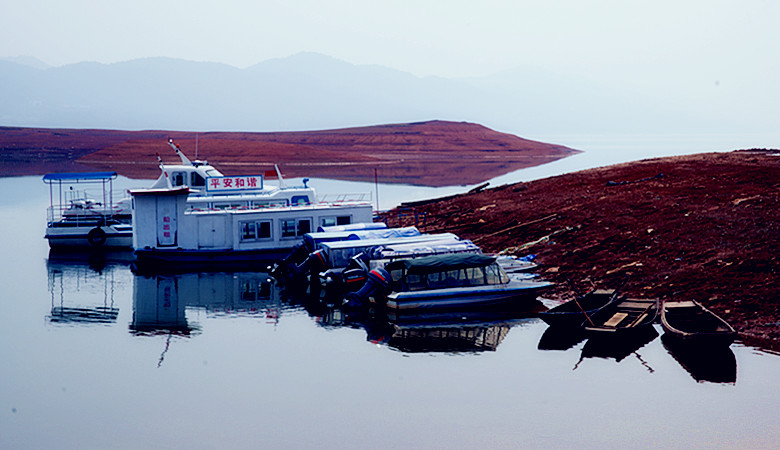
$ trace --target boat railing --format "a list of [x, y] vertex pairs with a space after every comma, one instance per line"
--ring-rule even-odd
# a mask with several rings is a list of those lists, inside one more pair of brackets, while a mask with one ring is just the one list
[[[47, 210], [47, 223], [50, 225], [57, 222], [64, 222], [61, 226], [77, 226], [81, 224], [89, 225], [97, 222], [101, 225], [105, 225], [122, 215], [129, 217], [130, 213], [129, 206], [129, 194], [126, 192], [115, 195], [111, 189], [102, 182], [102, 188], [82, 189], [73, 189], [74, 185], [68, 186], [67, 180], [46, 181], [50, 186], [50, 204]], [[74, 184], [78, 184], [79, 178], [74, 178]], [[95, 185], [94, 181], [86, 181]]]
[[91, 226], [105, 226], [120, 222], [112, 213], [76, 214], [64, 214], [72, 209], [56, 206], [51, 206], [47, 208], [47, 223], [49, 227], [68, 227]]
[[369, 191], [368, 193], [354, 193], [332, 194], [325, 194], [320, 197], [320, 203], [328, 203], [332, 204], [339, 203], [372, 202], [372, 195]]

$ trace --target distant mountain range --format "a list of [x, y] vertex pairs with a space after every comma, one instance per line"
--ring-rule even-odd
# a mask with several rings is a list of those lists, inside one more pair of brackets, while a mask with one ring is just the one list
[[52, 68], [33, 58], [0, 59], [0, 126], [141, 130], [154, 129], [194, 131], [275, 131], [314, 130], [389, 123], [404, 123], [436, 119], [482, 123], [489, 127], [526, 136], [575, 133], [617, 133], [722, 131], [725, 123], [734, 126], [736, 122], [713, 112], [711, 106], [686, 103], [673, 93], [674, 101], [644, 91], [610, 86], [568, 75], [553, 74], [527, 67], [486, 77], [462, 79], [416, 76], [379, 65], [355, 65], [316, 53], [302, 53], [289, 57], [269, 60], [244, 69], [222, 64], [163, 58], [149, 58], [111, 64], [87, 62]]

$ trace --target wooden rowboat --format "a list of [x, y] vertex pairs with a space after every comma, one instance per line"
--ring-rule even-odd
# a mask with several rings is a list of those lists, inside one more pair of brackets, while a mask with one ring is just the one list
[[594, 290], [584, 295], [580, 296], [575, 299], [556, 306], [545, 312], [539, 313], [539, 317], [549, 325], [557, 327], [579, 327], [586, 318], [589, 317], [597, 311], [611, 302], [617, 299], [616, 290]]
[[600, 309], [583, 322], [582, 324], [588, 334], [610, 334], [630, 332], [648, 326], [652, 326], [658, 315], [659, 309], [659, 299], [629, 299], [623, 298], [610, 303]]
[[661, 324], [666, 334], [675, 339], [691, 343], [716, 346], [729, 346], [735, 339], [736, 333], [733, 327], [724, 320], [697, 302], [692, 300], [664, 302], [661, 314]]

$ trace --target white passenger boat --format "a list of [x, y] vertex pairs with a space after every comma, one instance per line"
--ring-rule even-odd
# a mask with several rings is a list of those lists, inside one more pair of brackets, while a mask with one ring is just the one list
[[[124, 198], [115, 204], [113, 200], [112, 183], [117, 176], [116, 172], [92, 172], [88, 173], [53, 174], [44, 175], [44, 182], [50, 185], [51, 204], [48, 211], [46, 238], [52, 248], [89, 249], [108, 247], [115, 249], [133, 249], [130, 197]], [[181, 164], [167, 165], [158, 157], [161, 174], [149, 189], [165, 190], [186, 187], [188, 191], [186, 211], [205, 213], [226, 210], [253, 210], [315, 205], [319, 203], [315, 190], [307, 185], [309, 179], [303, 179], [303, 186], [287, 186], [277, 167], [274, 174], [279, 181], [277, 186], [265, 186], [264, 175], [236, 176], [226, 176], [206, 161], [190, 160], [173, 141], [169, 139], [169, 143], [181, 160]], [[351, 224], [351, 216], [334, 214], [322, 217], [311, 231], [321, 226], [330, 227]], [[102, 183], [103, 192], [91, 195], [82, 190], [73, 190], [69, 185], [85, 185], [85, 183]], [[342, 194], [338, 200], [342, 204], [371, 201], [366, 194]]]
[[113, 182], [117, 177], [117, 172], [90, 172], [88, 173], [52, 173], [44, 175], [43, 180], [50, 187], [50, 205], [47, 211], [47, 225], [45, 237], [51, 249], [104, 248], [130, 248], [132, 240], [130, 198], [123, 198], [114, 203]]
[[[166, 271], [184, 271], [193, 269], [242, 270], [251, 268], [262, 269], [288, 255], [304, 235], [323, 225], [372, 222], [374, 208], [366, 201], [319, 202], [313, 190], [307, 200], [281, 205], [256, 205], [250, 200], [240, 206], [195, 208], [190, 200], [190, 188], [186, 187], [132, 190], [133, 206], [133, 244], [137, 270]], [[215, 203], [225, 201], [215, 197], [206, 199]]]

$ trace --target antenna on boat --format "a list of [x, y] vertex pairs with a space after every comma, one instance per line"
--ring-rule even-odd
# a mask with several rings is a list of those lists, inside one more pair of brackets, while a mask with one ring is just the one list
[[375, 181], [376, 201], [376, 210], [378, 213], [379, 209], [379, 196], [378, 177], [378, 173], [377, 168], [374, 168]]
[[195, 158], [197, 161], [198, 157], [198, 133], [195, 134], [196, 139], [195, 152]]
[[[166, 183], [168, 188], [172, 188], [171, 181], [168, 173], [164, 165], [161, 157], [159, 153], [157, 153], [158, 162], [161, 169], [165, 177]], [[172, 144], [172, 140], [168, 142]]]
[[181, 150], [179, 145], [174, 143], [173, 139], [169, 139], [168, 143], [174, 150], [181, 160], [183, 165], [192, 165], [191, 161], [184, 154]]

